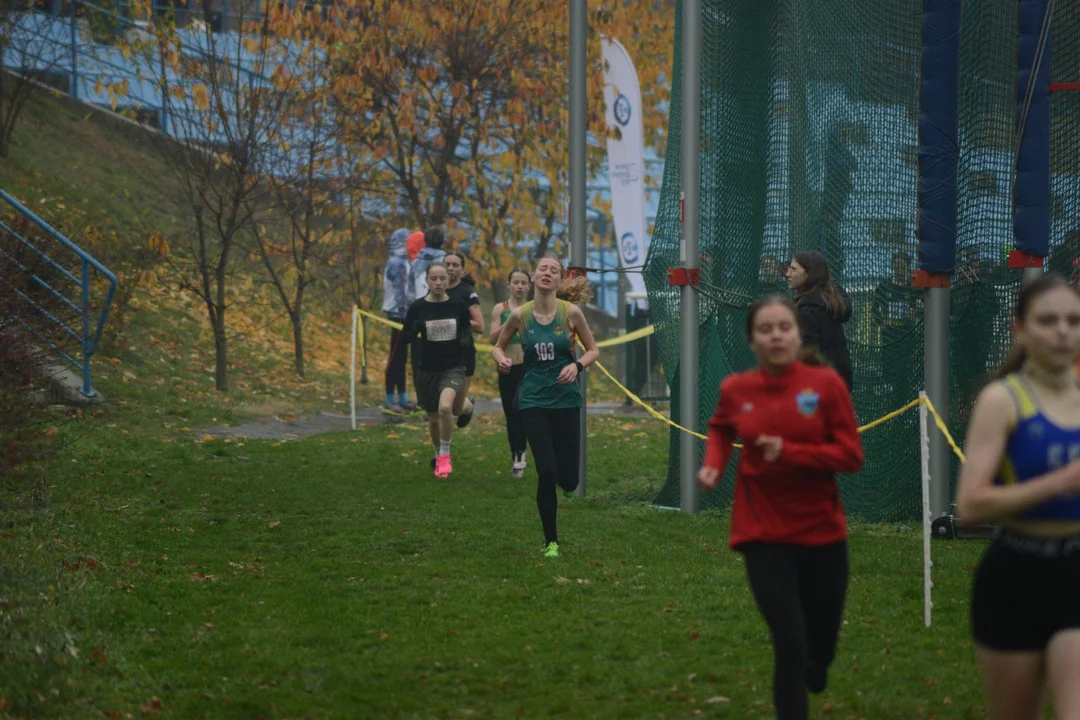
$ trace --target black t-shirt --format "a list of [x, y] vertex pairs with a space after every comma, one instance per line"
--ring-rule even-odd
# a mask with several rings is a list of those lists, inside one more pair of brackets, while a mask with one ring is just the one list
[[451, 297], [441, 302], [430, 302], [425, 297], [415, 301], [410, 305], [403, 323], [403, 341], [409, 343], [420, 337], [421, 352], [415, 358], [419, 369], [428, 372], [440, 372], [460, 367], [465, 367], [468, 351], [467, 341], [471, 341], [472, 334], [469, 307], [459, 299]]
[[[462, 280], [456, 287], [447, 289], [447, 293], [450, 298], [460, 300], [469, 308], [474, 305], [479, 306], [480, 301], [473, 285]], [[475, 353], [473, 334], [470, 326], [467, 341], [466, 341], [470, 352]]]

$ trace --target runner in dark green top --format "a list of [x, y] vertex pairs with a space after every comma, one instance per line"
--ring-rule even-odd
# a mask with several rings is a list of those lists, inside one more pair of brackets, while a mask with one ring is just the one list
[[[519, 334], [515, 334], [505, 352], [512, 362], [510, 372], [499, 374], [499, 390], [507, 426], [507, 431], [512, 457], [512, 476], [518, 478], [523, 477], [526, 466], [525, 454], [527, 447], [527, 441], [516, 403], [518, 388], [524, 373], [524, 355]], [[530, 274], [526, 269], [514, 268], [508, 278], [510, 298], [494, 307], [491, 314], [491, 344], [497, 343], [502, 326], [506, 323], [513, 310], [522, 306], [526, 301], [531, 284]]]
[[[518, 406], [528, 442], [532, 450], [538, 474], [537, 503], [545, 538], [544, 556], [558, 558], [557, 512], [558, 506], [556, 485], [569, 492], [577, 488], [579, 477], [581, 411], [583, 401], [577, 380], [580, 373], [599, 358], [599, 351], [582, 310], [572, 303], [587, 301], [592, 294], [585, 277], [563, 278], [563, 266], [559, 260], [545, 256], [536, 263], [533, 275], [535, 300], [512, 311], [503, 326], [492, 353], [501, 373], [509, 373], [514, 365], [506, 350], [515, 334], [521, 334], [524, 357], [524, 376], [518, 392]], [[586, 351], [578, 361], [573, 357], [578, 340]]]

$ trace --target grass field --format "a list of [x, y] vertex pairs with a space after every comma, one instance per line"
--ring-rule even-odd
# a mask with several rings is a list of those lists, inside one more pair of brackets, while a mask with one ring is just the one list
[[[292, 376], [288, 326], [257, 296], [234, 315], [230, 396], [213, 393], [205, 312], [164, 277], [139, 289], [95, 366], [95, 384], [108, 399], [99, 416], [61, 426], [67, 446], [42, 472], [0, 479], [0, 717], [9, 718], [693, 718], [769, 718], [771, 655], [766, 629], [753, 607], [739, 557], [726, 549], [726, 515], [713, 511], [691, 518], [625, 499], [647, 497], [666, 479], [668, 431], [653, 420], [595, 419], [590, 426], [588, 499], [561, 500], [561, 559], [541, 559], [534, 476], [512, 480], [500, 418], [482, 418], [455, 439], [455, 476], [446, 483], [431, 478], [423, 430], [413, 425], [382, 426], [288, 442], [206, 440], [200, 427], [345, 407], [348, 321], [330, 301], [311, 313], [309, 379]], [[922, 626], [921, 544], [917, 533], [899, 526], [852, 525], [853, 575], [840, 653], [827, 694], [813, 700], [816, 718], [985, 718], [967, 624], [968, 591], [981, 543], [935, 544], [935, 618], [932, 630]], [[122, 133], [44, 97], [31, 105], [0, 174], [0, 184], [41, 211], [59, 212], [73, 223], [132, 225], [131, 208], [142, 208], [148, 222], [167, 226], [173, 214], [153, 211], [170, 189], [146, 181], [166, 174]], [[481, 365], [477, 394], [495, 395], [491, 365]], [[386, 333], [376, 328], [372, 376], [386, 355]], [[589, 397], [615, 397], [612, 387], [594, 374]], [[376, 381], [360, 388], [363, 403], [380, 402]]]
[[[8, 504], [0, 537], [2, 664], [0, 670], [0, 706], [5, 717], [322, 718], [564, 717], [569, 718], [770, 718], [771, 653], [765, 627], [753, 607], [739, 557], [725, 549], [726, 517], [721, 512], [692, 517], [618, 499], [664, 481], [668, 435], [654, 421], [596, 418], [590, 424], [589, 498], [560, 500], [561, 559], [541, 559], [534, 476], [510, 478], [501, 418], [481, 418], [455, 438], [455, 475], [439, 482], [428, 474], [429, 449], [418, 425], [377, 426], [297, 441], [213, 442], [182, 426], [214, 410], [210, 405], [177, 420], [176, 397], [134, 393], [135, 382], [105, 381], [104, 391], [115, 399], [104, 416], [63, 430], [80, 440], [47, 470], [50, 502], [42, 507]], [[969, 578], [982, 546], [971, 541], [935, 545], [935, 618], [932, 630], [922, 627], [921, 550], [917, 534], [897, 527], [854, 525], [851, 539], [853, 574], [840, 652], [827, 693], [814, 700], [816, 718], [984, 718], [967, 624]], [[8, 478], [7, 498], [26, 487]]]

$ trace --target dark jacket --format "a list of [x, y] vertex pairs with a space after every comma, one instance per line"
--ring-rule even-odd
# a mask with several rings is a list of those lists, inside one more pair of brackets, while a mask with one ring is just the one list
[[843, 289], [838, 289], [845, 304], [845, 310], [840, 316], [834, 316], [827, 310], [823, 300], [819, 294], [812, 293], [798, 300], [799, 318], [804, 346], [817, 348], [824, 357], [844, 380], [849, 390], [853, 390], [853, 377], [850, 356], [844, 332], [843, 325], [852, 317], [852, 305], [849, 297]]

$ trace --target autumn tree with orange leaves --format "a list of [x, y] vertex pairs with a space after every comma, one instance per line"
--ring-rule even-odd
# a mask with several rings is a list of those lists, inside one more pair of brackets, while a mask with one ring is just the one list
[[[456, 241], [484, 271], [489, 281], [500, 279], [524, 254], [520, 247], [528, 242], [537, 254], [549, 249], [565, 221], [568, 159], [567, 67], [569, 23], [566, 4], [536, 0], [505, 0], [462, 2], [451, 0], [359, 0], [349, 8], [349, 22], [324, 21], [325, 34], [337, 37], [338, 61], [332, 80], [346, 126], [346, 142], [364, 149], [387, 170], [418, 227], [445, 223]], [[662, 141], [668, 91], [660, 76], [669, 69], [675, 8], [666, 13], [628, 2], [594, 8], [591, 25], [589, 95], [589, 126], [595, 140], [588, 155], [589, 173], [594, 177], [603, 168], [605, 135], [600, 35], [620, 37], [641, 62], [647, 138]]]
[[293, 47], [278, 41], [270, 31], [271, 15], [246, 20], [244, 36], [215, 34], [207, 22], [194, 33], [181, 33], [172, 14], [151, 16], [146, 8], [135, 7], [133, 11], [150, 19], [145, 33], [125, 42], [124, 50], [140, 64], [141, 71], [161, 84], [163, 101], [158, 116], [167, 133], [149, 133], [150, 143], [174, 172], [177, 196], [165, 199], [175, 205], [187, 223], [167, 241], [173, 250], [166, 259], [180, 287], [198, 298], [205, 308], [213, 336], [215, 386], [218, 391], [228, 391], [228, 311], [240, 301], [236, 264], [245, 254], [244, 242], [253, 236], [255, 216], [275, 198], [266, 180], [278, 153], [282, 151], [289, 103], [297, 89], [281, 71]]
[[276, 71], [276, 85], [288, 90], [288, 101], [282, 109], [285, 116], [278, 145], [265, 168], [265, 182], [275, 198], [263, 212], [253, 207], [255, 221], [254, 247], [266, 270], [270, 286], [293, 327], [294, 367], [298, 377], [305, 377], [305, 347], [304, 336], [305, 302], [313, 289], [349, 286], [352, 277], [347, 264], [358, 238], [355, 217], [365, 197], [379, 199], [386, 190], [369, 156], [349, 153], [342, 141], [340, 109], [334, 101], [331, 79], [336, 62], [334, 46], [340, 39], [340, 27], [345, 16], [341, 8], [333, 7], [325, 11], [302, 4], [293, 7], [281, 6], [271, 8], [266, 29], [279, 44], [292, 44], [296, 50]]

